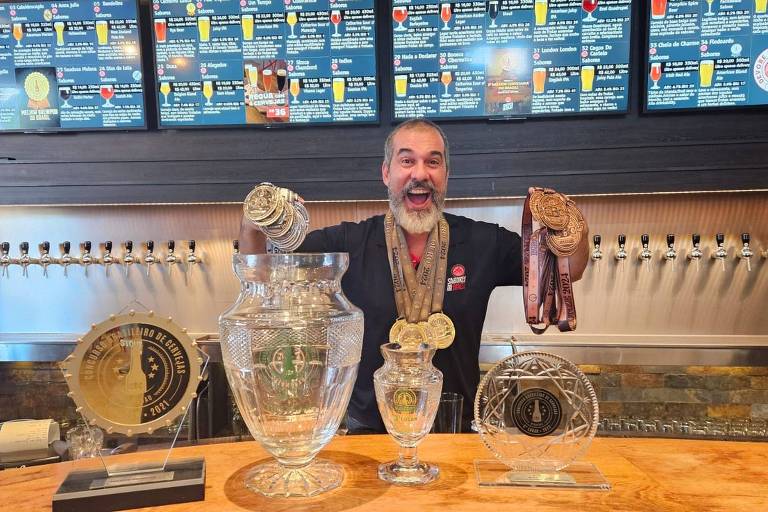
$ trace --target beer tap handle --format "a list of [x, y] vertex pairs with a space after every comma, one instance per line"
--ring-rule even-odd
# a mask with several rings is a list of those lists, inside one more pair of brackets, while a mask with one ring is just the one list
[[113, 246], [113, 245], [112, 241], [106, 241], [104, 244], [105, 250], [107, 253], [111, 253]]
[[625, 246], [626, 242], [626, 236], [623, 234], [619, 234], [618, 237], [618, 244], [621, 246]]
[[742, 233], [741, 238], [743, 246], [744, 245], [748, 245], [750, 242], [750, 234], [748, 233]]
[[50, 250], [50, 242], [48, 241], [44, 241], [42, 244], [42, 249], [44, 253], [48, 253]]
[[20, 250], [22, 254], [23, 255], [28, 254], [29, 248], [29, 243], [27, 242], [22, 242], [20, 245]]
[[724, 243], [724, 234], [722, 233], [717, 233], [715, 239], [716, 237], [716, 243], [718, 246], [722, 246]]
[[667, 234], [666, 238], [667, 246], [670, 248], [674, 246], [675, 240], [675, 235], [673, 234]]
[[233, 249], [235, 254], [239, 254], [239, 240], [235, 239], [234, 241], [233, 239]]
[[748, 272], [751, 272], [751, 260], [753, 253], [750, 247], [750, 233], [741, 233], [742, 248], [738, 254], [740, 258], [746, 261], [747, 269]]
[[169, 240], [168, 243], [168, 249], [170, 253], [174, 252], [175, 248], [175, 241], [173, 240]]
[[19, 263], [22, 267], [22, 273], [24, 277], [28, 277], [28, 271], [29, 257], [28, 259], [29, 243], [27, 242], [22, 242], [19, 247], [20, 247], [21, 256], [19, 259]]
[[92, 246], [91, 241], [84, 241], [83, 246], [85, 252], [90, 253]]
[[154, 243], [152, 240], [148, 240], [146, 243], [147, 249], [149, 253], [153, 252], [154, 244]]
[[644, 247], [647, 247], [649, 244], [649, 235], [647, 234], [642, 234], [641, 237], [641, 242]]
[[601, 245], [601, 235], [597, 234], [593, 236], [593, 243], [594, 245], [599, 246]]
[[125, 242], [125, 244], [126, 252], [131, 253], [133, 249], [133, 242], [130, 240], [129, 240]]
[[698, 233], [694, 233], [693, 235], [692, 233], [692, 243], [694, 247], [699, 246], [700, 244], [700, 236]]
[[194, 252], [196, 247], [196, 244], [195, 240], [189, 240], [188, 245], [189, 250], [192, 252]]

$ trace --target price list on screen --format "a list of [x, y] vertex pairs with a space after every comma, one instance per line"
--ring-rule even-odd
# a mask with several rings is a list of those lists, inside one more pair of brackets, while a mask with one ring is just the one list
[[648, 55], [646, 102], [646, 110], [665, 110], [764, 105], [768, 103], [768, 0], [649, 0]]
[[0, 130], [54, 131], [58, 130], [125, 129], [145, 127], [143, 83], [136, 0], [111, 0], [107, 1], [27, 2], [0, 4]]
[[613, 112], [625, 112], [628, 105], [631, 16], [631, 0], [497, 0], [449, 2], [414, 0], [394, 0], [391, 16], [393, 38], [394, 114], [397, 119], [418, 116], [436, 118], [505, 117]]
[[374, 0], [203, 0], [197, 3], [174, 0], [152, 0], [154, 45], [156, 53], [157, 92], [161, 127], [285, 124], [292, 123], [372, 122], [378, 119]]

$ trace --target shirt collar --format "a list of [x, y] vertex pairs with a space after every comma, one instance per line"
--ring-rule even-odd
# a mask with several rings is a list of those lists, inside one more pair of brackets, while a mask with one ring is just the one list
[[[459, 228], [461, 217], [447, 213], [443, 213], [448, 222], [450, 229], [450, 239], [449, 248], [464, 243], [466, 234], [465, 230]], [[380, 215], [376, 224], [376, 235], [375, 237], [377, 245], [386, 247], [386, 243], [384, 225], [384, 221], [385, 215]]]

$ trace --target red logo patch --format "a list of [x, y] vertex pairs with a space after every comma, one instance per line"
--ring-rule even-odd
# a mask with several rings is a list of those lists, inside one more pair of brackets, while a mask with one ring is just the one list
[[455, 277], [465, 276], [465, 268], [463, 265], [459, 264], [455, 264], [451, 269], [451, 274]]

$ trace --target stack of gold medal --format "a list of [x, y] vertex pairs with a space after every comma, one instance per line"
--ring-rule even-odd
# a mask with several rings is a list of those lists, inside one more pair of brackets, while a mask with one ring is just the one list
[[440, 348], [446, 348], [451, 345], [455, 337], [455, 328], [450, 318], [442, 312], [449, 241], [449, 227], [445, 219], [441, 219], [437, 226], [431, 232], [423, 255], [417, 269], [413, 268], [404, 234], [401, 228], [395, 225], [393, 214], [389, 211], [385, 218], [385, 234], [398, 314], [398, 318], [390, 329], [389, 340], [407, 348], [414, 347], [424, 343]]
[[541, 224], [547, 227], [546, 245], [556, 255], [560, 257], [566, 257], [575, 253], [583, 236], [586, 226], [584, 217], [573, 201], [564, 195], [551, 189], [541, 188], [536, 188], [530, 193], [529, 202], [532, 217]]
[[309, 214], [296, 193], [287, 189], [278, 187], [270, 183], [265, 182], [258, 185], [247, 195], [243, 206], [244, 216], [259, 228], [267, 237], [274, 247], [283, 252], [291, 252], [300, 246], [306, 235], [309, 224]]

